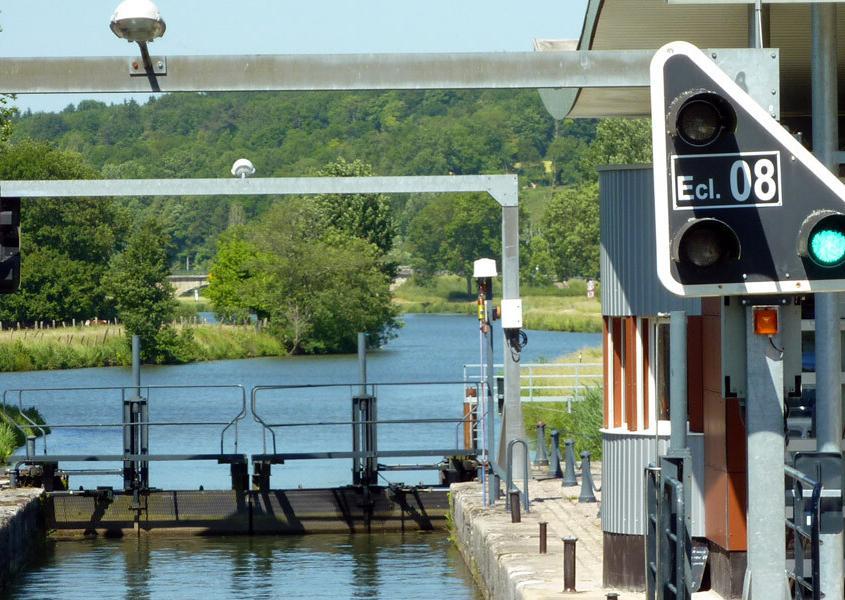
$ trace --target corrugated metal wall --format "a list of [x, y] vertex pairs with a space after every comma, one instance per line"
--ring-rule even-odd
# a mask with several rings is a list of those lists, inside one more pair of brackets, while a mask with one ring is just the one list
[[[603, 436], [602, 485], [602, 504], [601, 515], [603, 531], [622, 534], [643, 535], [644, 468], [651, 463], [655, 463], [655, 434], [637, 434], [625, 432], [604, 432]], [[704, 476], [703, 434], [689, 434], [688, 443], [691, 450], [693, 470], [691, 500], [691, 527], [693, 537], [705, 537], [703, 490]], [[660, 436], [658, 442], [658, 452], [663, 455], [668, 447], [668, 436]]]
[[653, 193], [653, 173], [650, 166], [626, 166], [603, 167], [599, 171], [601, 243], [601, 291], [602, 313], [607, 316], [651, 316], [676, 310], [685, 310], [688, 315], [700, 315], [700, 301], [696, 299], [684, 299], [667, 291], [659, 281], [656, 269]]

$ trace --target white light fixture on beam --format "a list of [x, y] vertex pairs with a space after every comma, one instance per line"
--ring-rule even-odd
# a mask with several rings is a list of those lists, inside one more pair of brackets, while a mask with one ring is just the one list
[[124, 0], [116, 9], [112, 17], [110, 25], [111, 29], [117, 37], [141, 44], [151, 42], [163, 35], [166, 29], [166, 25], [156, 5], [150, 0]]

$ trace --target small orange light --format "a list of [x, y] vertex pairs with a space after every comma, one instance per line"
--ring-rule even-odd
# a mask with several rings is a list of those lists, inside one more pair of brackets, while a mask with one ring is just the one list
[[762, 335], [774, 335], [778, 333], [778, 310], [774, 307], [755, 307], [753, 311], [754, 327], [755, 334]]

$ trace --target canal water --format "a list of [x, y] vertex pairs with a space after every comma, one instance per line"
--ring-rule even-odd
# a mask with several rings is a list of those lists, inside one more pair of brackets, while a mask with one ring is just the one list
[[[476, 598], [470, 578], [443, 535], [410, 534], [379, 536], [311, 536], [283, 538], [257, 538], [104, 540], [55, 543], [40, 565], [21, 578], [10, 598], [87, 597], [91, 594], [126, 598], [233, 597], [274, 598]], [[148, 397], [151, 423], [190, 422], [194, 424], [151, 426], [150, 453], [220, 453], [222, 425], [239, 415], [254, 386], [270, 386], [256, 395], [256, 411], [266, 423], [283, 424], [349, 421], [351, 395], [358, 391], [359, 366], [355, 355], [253, 359], [143, 368], [142, 384]], [[446, 315], [407, 315], [397, 338], [368, 356], [368, 382], [377, 383], [378, 419], [461, 418], [464, 365], [481, 362], [478, 323], [473, 317]], [[49, 423], [61, 423], [48, 438], [49, 454], [121, 454], [122, 438], [120, 427], [91, 427], [121, 423], [121, 391], [107, 388], [131, 385], [131, 372], [126, 367], [1, 374], [0, 385], [4, 390], [23, 389], [23, 405], [37, 405]], [[274, 468], [271, 484], [278, 488], [337, 486], [350, 483], [350, 460], [293, 461]], [[196, 462], [151, 464], [151, 485], [167, 489], [228, 488], [228, 466]], [[459, 443], [460, 427], [449, 423], [434, 425], [386, 425], [379, 428], [379, 449], [454, 448]], [[290, 452], [351, 450], [350, 425], [276, 427], [275, 450]], [[522, 362], [546, 361], [600, 343], [600, 335], [529, 331], [529, 342], [522, 355]], [[255, 453], [273, 450], [273, 439], [252, 417], [247, 405], [246, 417], [227, 429], [222, 438], [224, 452]], [[428, 471], [399, 471], [386, 474], [385, 482], [436, 483], [436, 475]], [[116, 476], [85, 478], [84, 485], [122, 485]], [[96, 390], [35, 391], [41, 388], [75, 388], [100, 387]], [[501, 362], [501, 347], [496, 347], [497, 362]]]

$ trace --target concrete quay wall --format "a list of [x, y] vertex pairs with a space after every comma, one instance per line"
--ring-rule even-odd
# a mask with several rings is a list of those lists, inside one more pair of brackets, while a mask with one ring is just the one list
[[[620, 600], [642, 599], [643, 593], [602, 588], [602, 532], [596, 503], [584, 504], [578, 502], [578, 488], [561, 489], [561, 480], [532, 480], [528, 489], [532, 500], [530, 513], [522, 513], [521, 523], [512, 523], [510, 514], [505, 511], [503, 498], [491, 509], [484, 509], [481, 488], [478, 483], [453, 484], [451, 488], [453, 538], [482, 593], [489, 600], [560, 600], [576, 598], [580, 600], [604, 600], [610, 591], [617, 592]], [[576, 592], [563, 592], [563, 536], [578, 537], [576, 557]], [[547, 554], [539, 554], [539, 524], [542, 520], [547, 523]]]
[[44, 539], [42, 507], [41, 497], [43, 490], [30, 488], [0, 490], [0, 591], [6, 588], [13, 577], [24, 568], [33, 555], [39, 550]]
[[534, 513], [522, 514], [522, 523], [511, 523], [511, 515], [504, 510], [504, 502], [500, 501], [494, 509], [483, 508], [481, 488], [477, 483], [463, 483], [452, 485], [453, 533], [455, 542], [472, 573], [481, 592], [487, 600], [533, 600], [561, 597], [563, 585], [562, 546], [556, 548], [555, 540], [550, 535], [548, 541], [548, 554], [542, 555], [538, 554], [539, 538], [539, 519]]

